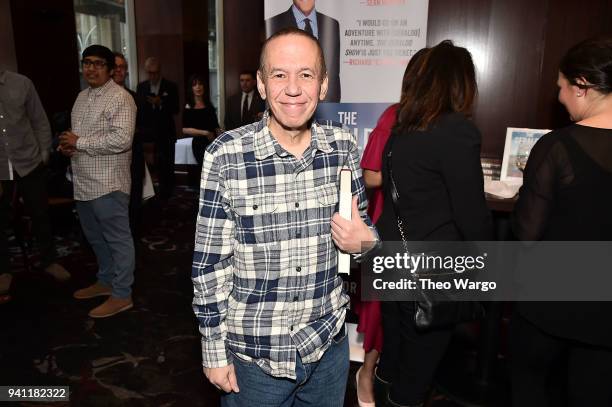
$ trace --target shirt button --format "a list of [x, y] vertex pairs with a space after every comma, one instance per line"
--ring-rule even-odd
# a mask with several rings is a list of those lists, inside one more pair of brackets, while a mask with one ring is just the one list
[[253, 210], [257, 210], [258, 209], [258, 205], [256, 204], [252, 206]]
[[299, 238], [301, 237], [301, 232], [297, 231], [299, 232], [296, 232], [296, 237]]
[[299, 266], [297, 266], [296, 269], [297, 272], [300, 272], [301, 271], [301, 267]]
[[296, 295], [293, 299], [294, 302], [297, 302], [298, 300], [298, 296]]
[[296, 208], [300, 207], [299, 206], [299, 202], [296, 202], [295, 205]]
[[293, 328], [295, 327], [291, 326], [290, 327], [290, 331], [293, 332]]

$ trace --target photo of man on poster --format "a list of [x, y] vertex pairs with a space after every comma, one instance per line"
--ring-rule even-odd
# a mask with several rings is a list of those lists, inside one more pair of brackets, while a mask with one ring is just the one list
[[269, 37], [281, 29], [291, 27], [295, 27], [308, 32], [318, 39], [323, 51], [328, 73], [329, 87], [325, 102], [340, 102], [341, 97], [340, 72], [339, 64], [340, 54], [340, 45], [339, 24], [337, 20], [319, 12], [315, 8], [315, 0], [293, 0], [291, 5], [287, 11], [276, 15], [266, 20], [266, 36]]

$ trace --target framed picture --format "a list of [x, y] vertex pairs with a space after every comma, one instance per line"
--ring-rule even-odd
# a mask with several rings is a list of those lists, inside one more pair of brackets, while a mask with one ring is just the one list
[[551, 131], [547, 129], [514, 128], [509, 127], [506, 134], [504, 152], [502, 162], [500, 180], [510, 183], [522, 184], [523, 175], [523, 171], [527, 162], [531, 149], [540, 137]]

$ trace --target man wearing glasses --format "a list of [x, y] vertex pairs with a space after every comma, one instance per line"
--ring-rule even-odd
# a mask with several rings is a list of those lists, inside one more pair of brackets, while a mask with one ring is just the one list
[[131, 149], [135, 126], [136, 106], [130, 94], [112, 80], [115, 58], [114, 53], [104, 46], [93, 45], [84, 50], [82, 57], [83, 75], [89, 87], [79, 93], [72, 110], [72, 129], [61, 134], [59, 150], [71, 158], [75, 199], [78, 213], [83, 231], [94, 251], [98, 262], [97, 280], [94, 285], [75, 291], [74, 298], [85, 299], [101, 296], [108, 296], [107, 300], [88, 314], [93, 318], [105, 318], [129, 309], [133, 306], [131, 295], [135, 263], [134, 248], [129, 225], [128, 208], [131, 181], [130, 176]]

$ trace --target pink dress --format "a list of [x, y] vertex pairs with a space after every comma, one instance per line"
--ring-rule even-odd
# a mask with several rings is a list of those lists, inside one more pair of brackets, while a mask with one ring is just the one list
[[[368, 142], [363, 154], [361, 162], [361, 168], [365, 170], [370, 170], [380, 172], [382, 168], [382, 154], [396, 120], [398, 104], [394, 104], [385, 110], [379, 119], [375, 128], [370, 135]], [[380, 303], [377, 301], [366, 301], [355, 304], [355, 312], [359, 317], [359, 323], [356, 331], [364, 334], [364, 340], [363, 347], [366, 352], [375, 349], [381, 353], [383, 342], [382, 321], [380, 309]], [[383, 193], [381, 188], [372, 189], [369, 199], [368, 213], [373, 223], [376, 223], [382, 212], [383, 208]]]

